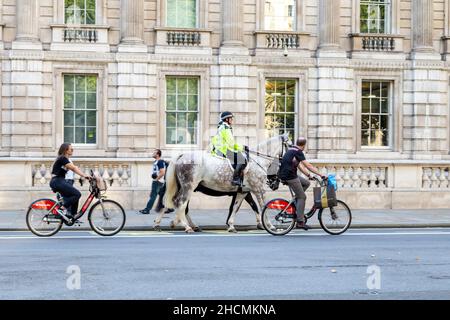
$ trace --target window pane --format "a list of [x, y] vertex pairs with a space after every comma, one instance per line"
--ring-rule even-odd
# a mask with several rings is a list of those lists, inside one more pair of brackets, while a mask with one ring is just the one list
[[169, 112], [171, 113], [167, 113], [166, 126], [168, 127], [175, 128], [176, 126], [176, 113], [175, 113]]
[[296, 4], [296, 0], [286, 0], [281, 2], [278, 0], [265, 0], [265, 29], [268, 30], [291, 31], [295, 30]]
[[362, 97], [369, 97], [370, 95], [370, 82], [362, 82]]
[[382, 140], [383, 146], [389, 146], [389, 132], [387, 131], [383, 131], [383, 138]]
[[381, 113], [389, 113], [389, 103], [387, 98], [382, 98], [381, 101]]
[[188, 131], [188, 139], [187, 143], [190, 144], [196, 144], [196, 129], [194, 128], [189, 128]]
[[85, 111], [76, 111], [75, 114], [75, 125], [79, 127], [87, 125], [86, 124], [86, 115]]
[[76, 0], [76, 6], [80, 9], [85, 9], [85, 0]]
[[84, 92], [86, 89], [86, 77], [84, 76], [76, 76], [75, 80], [76, 82], [75, 90], [77, 91]]
[[363, 98], [362, 101], [362, 113], [370, 113], [370, 99], [366, 98]]
[[85, 142], [85, 127], [76, 127], [75, 130], [75, 143], [79, 143], [84, 144]]
[[291, 129], [295, 129], [295, 115], [293, 114], [289, 114], [291, 115], [286, 115], [286, 128]]
[[166, 143], [171, 144], [175, 144], [176, 142], [176, 129], [174, 128], [166, 128]]
[[380, 128], [384, 130], [385, 130], [389, 129], [388, 124], [388, 118], [389, 120], [388, 116], [380, 116]]
[[64, 108], [67, 109], [73, 109], [74, 107], [74, 101], [75, 103], [74, 94], [72, 93], [66, 93], [68, 92], [64, 93]]
[[187, 110], [187, 96], [185, 95], [180, 95], [176, 98], [178, 98], [177, 104], [178, 102], [178, 106], [177, 110], [183, 111]]
[[285, 95], [286, 93], [286, 88], [285, 90], [286, 85], [286, 81], [281, 80], [277, 80], [276, 83], [276, 92], [282, 95]]
[[95, 127], [97, 125], [96, 118], [96, 111], [90, 111], [86, 112], [86, 125], [89, 126]]
[[87, 135], [86, 139], [86, 143], [95, 144], [96, 142], [96, 128], [94, 127], [88, 127], [86, 130], [86, 135]]
[[289, 95], [294, 96], [296, 92], [296, 81], [294, 80], [287, 80], [286, 83], [287, 91], [287, 95]]
[[65, 111], [64, 114], [64, 126], [74, 126], [74, 112], [72, 111]]
[[371, 108], [371, 113], [374, 113], [379, 114], [380, 112], [380, 99], [375, 98], [377, 99], [372, 99]]
[[95, 10], [95, 4], [96, 0], [87, 0], [86, 3], [87, 7], [86, 8], [90, 10]]
[[365, 130], [363, 131], [362, 132], [362, 137], [361, 142], [362, 146], [369, 146], [369, 131]]
[[186, 128], [187, 126], [187, 124], [186, 113], [178, 113], [177, 118], [177, 127], [180, 128]]
[[168, 27], [176, 27], [177, 25], [177, 7], [176, 0], [167, 0], [167, 20], [166, 22]]
[[197, 110], [198, 102], [198, 96], [196, 95], [191, 95], [189, 96], [188, 97], [188, 110], [192, 111], [196, 111]]
[[388, 97], [389, 83], [385, 82], [384, 81], [381, 85], [381, 96], [384, 97]]
[[64, 78], [64, 91], [67, 92], [67, 91], [72, 92], [74, 91], [74, 78], [73, 76], [65, 75]]
[[65, 7], [66, 9], [74, 4], [74, 0], [65, 0]]
[[361, 127], [364, 131], [365, 130], [369, 129], [370, 117], [369, 115], [363, 115], [361, 121]]
[[167, 78], [166, 83], [167, 89], [167, 93], [176, 93], [176, 79], [174, 78]]
[[80, 109], [85, 109], [86, 105], [86, 100], [85, 102], [86, 94], [84, 93], [77, 93], [75, 96], [75, 108]]
[[86, 13], [86, 24], [95, 24], [95, 11], [93, 10], [87, 10]]
[[285, 112], [285, 97], [283, 96], [280, 96], [276, 97], [276, 112]]
[[96, 103], [96, 93], [88, 93], [86, 96], [87, 101], [86, 102], [86, 108], [89, 109], [96, 109], [97, 104]]
[[381, 95], [381, 91], [380, 84], [381, 86], [380, 82], [372, 82], [371, 85], [372, 89], [371, 91], [371, 95], [375, 97], [380, 97]]
[[176, 143], [179, 144], [188, 144], [187, 139], [187, 130], [184, 128], [178, 128], [177, 130]]
[[72, 127], [64, 127], [64, 141], [69, 143], [73, 143], [74, 141], [74, 128]]
[[183, 78], [177, 80], [177, 93], [180, 94], [187, 94], [187, 79]]
[[197, 126], [197, 113], [188, 113], [187, 116], [187, 124], [189, 128], [196, 128]]
[[286, 100], [286, 112], [295, 112], [295, 98], [293, 97], [287, 97]]
[[168, 95], [167, 98], [167, 110], [176, 110], [176, 95]]
[[95, 76], [88, 76], [87, 78], [86, 76], [87, 87], [87, 91], [92, 92], [96, 92], [97, 90], [97, 77]]
[[379, 147], [383, 146], [383, 132], [380, 130], [372, 130], [370, 134], [370, 142], [371, 146]]
[[198, 94], [198, 79], [188, 79], [188, 93], [191, 94]]

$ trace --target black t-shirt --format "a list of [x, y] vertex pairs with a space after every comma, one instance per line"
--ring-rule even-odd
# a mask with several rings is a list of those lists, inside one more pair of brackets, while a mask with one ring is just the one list
[[293, 147], [286, 152], [281, 161], [279, 176], [280, 180], [291, 180], [297, 178], [297, 168], [300, 162], [306, 160], [303, 152], [299, 148]]
[[58, 176], [56, 177], [61, 177], [65, 178], [65, 176], [68, 170], [64, 166], [70, 163], [69, 159], [64, 156], [61, 156], [57, 158], [53, 166], [52, 170], [52, 174]]

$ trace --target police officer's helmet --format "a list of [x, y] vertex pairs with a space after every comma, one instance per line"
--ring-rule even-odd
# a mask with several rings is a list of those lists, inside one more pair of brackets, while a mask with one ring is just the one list
[[232, 118], [233, 116], [233, 114], [231, 112], [225, 111], [221, 113], [220, 116], [220, 120], [223, 121], [229, 118]]

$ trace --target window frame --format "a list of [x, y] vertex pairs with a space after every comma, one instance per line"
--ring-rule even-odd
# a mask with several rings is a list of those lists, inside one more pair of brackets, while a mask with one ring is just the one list
[[[287, 81], [291, 80], [295, 81], [295, 89], [294, 100], [295, 98], [294, 110], [293, 115], [294, 113], [294, 136], [292, 137], [292, 141], [295, 141], [298, 137], [299, 121], [298, 116], [299, 110], [298, 106], [299, 104], [298, 99], [299, 101], [299, 79], [297, 78], [275, 77], [277, 78], [266, 77], [264, 83], [264, 110], [263, 114], [264, 118], [264, 134], [265, 136], [267, 130], [265, 126], [265, 118], [267, 113], [266, 110], [266, 103], [265, 105], [266, 99], [266, 85], [268, 81]], [[285, 112], [279, 113], [285, 115], [290, 113]], [[278, 114], [276, 111], [274, 114]], [[265, 137], [267, 139], [271, 137]]]
[[256, 13], [257, 17], [256, 24], [256, 30], [272, 32], [300, 32], [305, 30], [305, 21], [304, 14], [306, 7], [306, 1], [302, 0], [296, 0], [296, 5], [295, 3], [296, 8], [294, 18], [295, 22], [294, 23], [294, 30], [290, 31], [284, 30], [270, 30], [266, 29], [265, 24], [265, 0], [257, 0], [256, 5]]
[[[209, 67], [199, 68], [180, 67], [176, 68], [162, 67], [158, 70], [158, 84], [161, 89], [160, 93], [157, 96], [157, 105], [159, 106], [156, 111], [156, 118], [161, 120], [162, 125], [157, 126], [157, 136], [156, 140], [157, 144], [161, 146], [160, 149], [179, 151], [177, 150], [188, 150], [199, 149], [206, 150], [209, 144], [209, 140], [208, 129], [209, 131], [210, 100]], [[197, 143], [195, 145], [175, 144], [166, 144], [166, 129], [165, 125], [167, 120], [166, 115], [166, 98], [167, 94], [166, 85], [166, 76], [181, 77], [195, 77], [199, 79], [199, 84], [198, 88], [199, 92], [198, 107]]]
[[[88, 23], [90, 24], [83, 22], [85, 23], [80, 23], [68, 24], [66, 21], [66, 13], [65, 4], [66, 0], [64, 0], [64, 15], [63, 20], [64, 18], [64, 24], [71, 25], [81, 25], [85, 26], [96, 25], [97, 23], [97, 2], [98, 1], [94, 0], [95, 13], [94, 18], [94, 23]], [[90, 0], [83, 0], [85, 1], [85, 5], [87, 4], [86, 2]], [[87, 11], [86, 7], [84, 10], [85, 11]], [[86, 16], [85, 19], [86, 21]], [[77, 0], [73, 0], [75, 1]]]
[[[200, 10], [199, 0], [195, 0], [196, 2], [196, 17], [195, 26], [191, 27], [187, 26], [169, 26], [168, 23], [168, 10], [165, 11], [165, 24], [167, 27], [174, 28], [184, 28], [188, 29], [195, 28], [199, 28], [199, 20]], [[168, 6], [167, 2], [170, 0], [165, 0], [166, 2], [166, 9]], [[176, 1], [180, 1], [178, 0], [173, 0]]]
[[[401, 74], [395, 71], [380, 71], [366, 72], [362, 71], [355, 73], [355, 85], [357, 89], [355, 108], [354, 112], [356, 124], [354, 131], [354, 152], [371, 152], [375, 151], [384, 152], [402, 152], [403, 148], [403, 134], [402, 130], [403, 126], [403, 104], [402, 95], [403, 79]], [[390, 82], [389, 94], [390, 104], [390, 115], [389, 126], [390, 124], [389, 139], [390, 143], [388, 147], [380, 147], [362, 146], [362, 131], [361, 127], [362, 119], [362, 81]]]
[[103, 65], [95, 65], [91, 66], [76, 64], [55, 64], [53, 71], [53, 79], [55, 79], [55, 89], [56, 94], [53, 95], [54, 112], [53, 117], [52, 131], [54, 134], [53, 145], [55, 149], [60, 145], [64, 135], [64, 124], [63, 120], [64, 100], [64, 74], [95, 75], [97, 78], [97, 126], [96, 133], [97, 135], [96, 144], [74, 144], [79, 151], [76, 155], [81, 156], [103, 156], [107, 148], [108, 134], [107, 135], [108, 121], [108, 104], [107, 100], [108, 84], [108, 75], [107, 66]]
[[53, 8], [55, 8], [53, 18], [55, 24], [73, 26], [90, 26], [107, 25], [107, 0], [96, 0], [95, 3], [96, 12], [95, 17], [95, 24], [88, 24], [90, 25], [81, 24], [69, 25], [65, 23], [65, 1], [57, 0], [53, 0]]
[[[96, 125], [95, 123], [96, 132], [95, 143], [79, 143], [68, 141], [66, 140], [64, 135], [65, 127], [64, 119], [65, 115], [64, 114], [66, 110], [71, 110], [64, 108], [64, 97], [63, 97], [62, 112], [62, 116], [63, 122], [62, 120], [63, 130], [63, 141], [69, 142], [73, 145], [77, 147], [84, 146], [88, 147], [91, 146], [97, 146], [99, 136], [98, 134], [99, 120], [99, 116], [98, 97], [99, 99], [98, 81], [99, 79], [97, 74], [90, 74], [68, 73], [63, 73], [62, 76], [63, 96], [65, 91], [65, 76], [86, 76], [84, 77], [92, 76], [96, 76], [96, 104], [95, 108], [96, 116]], [[92, 109], [86, 109], [86, 108], [81, 110], [88, 113], [88, 110], [94, 111]], [[76, 118], [74, 118], [74, 123], [73, 127], [75, 128], [76, 126], [75, 124]], [[85, 95], [89, 92], [85, 91], [84, 93]], [[85, 129], [89, 126], [85, 125], [84, 127]], [[77, 111], [76, 107], [72, 110]], [[87, 117], [84, 122], [87, 123]], [[85, 141], [87, 138], [85, 135]], [[86, 130], [85, 133], [86, 136]], [[75, 140], [75, 135], [74, 138]]]
[[[197, 8], [197, 15], [196, 28], [173, 27], [169, 27], [175, 29], [197, 29], [208, 28], [208, 20], [209, 0], [196, 0]], [[167, 25], [167, 0], [157, 0], [157, 8], [156, 27], [160, 27], [169, 28]]]
[[257, 124], [257, 131], [256, 144], [266, 140], [265, 133], [265, 88], [266, 80], [271, 79], [285, 79], [296, 80], [296, 115], [295, 119], [296, 131], [296, 136], [300, 137], [301, 136], [307, 137], [308, 131], [308, 81], [307, 70], [301, 69], [294, 71], [290, 69], [275, 69], [268, 67], [259, 71], [258, 74], [259, 83], [257, 87], [257, 103], [258, 107]]
[[[389, 31], [383, 34], [400, 34], [400, 5], [399, 0], [390, 0], [390, 7], [389, 22], [390, 22], [388, 27]], [[361, 22], [360, 21], [360, 16], [361, 0], [352, 0], [352, 34], [362, 34], [360, 27]], [[371, 33], [362, 33], [365, 34], [373, 34]], [[368, 0], [363, 0], [366, 1]]]
[[[164, 103], [165, 107], [163, 111], [164, 111], [164, 119], [165, 117], [164, 125], [165, 129], [166, 127], [165, 144], [168, 146], [187, 146], [198, 145], [198, 139], [200, 135], [199, 132], [200, 128], [199, 123], [200, 125], [200, 77], [196, 76], [180, 76], [166, 75], [165, 80], [165, 96]], [[167, 109], [168, 99], [167, 82], [168, 78], [181, 79], [197, 79], [197, 108], [196, 112], [197, 116], [197, 125], [195, 133], [195, 139], [197, 143], [193, 144], [180, 144], [176, 143], [172, 144], [167, 142], [167, 113], [184, 113], [187, 115], [189, 112], [189, 108], [187, 105], [186, 108], [187, 108], [185, 112], [177, 110], [178, 108], [172, 111]], [[176, 129], [178, 133], [178, 124], [176, 120], [176, 125], [175, 129]], [[176, 98], [178, 95], [178, 91], [175, 94]], [[178, 107], [178, 103], [176, 103], [176, 107]], [[187, 124], [187, 117], [186, 122]]]

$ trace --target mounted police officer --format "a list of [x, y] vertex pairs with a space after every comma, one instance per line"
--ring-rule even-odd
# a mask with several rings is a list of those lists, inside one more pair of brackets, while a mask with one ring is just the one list
[[242, 174], [247, 162], [247, 158], [244, 156], [243, 151], [248, 152], [248, 147], [240, 145], [235, 141], [232, 130], [233, 116], [231, 112], [226, 111], [221, 113], [220, 117], [220, 121], [218, 125], [218, 132], [212, 139], [212, 154], [223, 157], [226, 157], [231, 163], [234, 169], [232, 184], [236, 186], [242, 187], [243, 180], [242, 179]]

